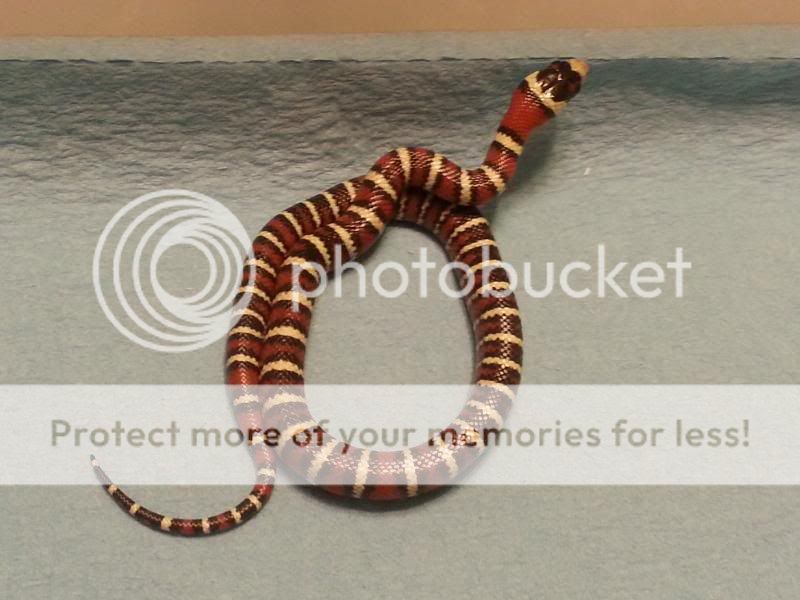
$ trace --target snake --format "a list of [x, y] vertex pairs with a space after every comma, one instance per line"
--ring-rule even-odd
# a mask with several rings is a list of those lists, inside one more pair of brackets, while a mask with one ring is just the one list
[[[303, 480], [338, 496], [378, 501], [412, 498], [449, 484], [470, 467], [486, 448], [479, 433], [487, 427], [500, 427], [512, 405], [522, 374], [523, 341], [521, 315], [492, 230], [479, 209], [507, 188], [531, 132], [559, 113], [580, 90], [590, 68], [582, 59], [558, 60], [524, 78], [514, 91], [481, 165], [467, 170], [438, 152], [419, 147], [399, 147], [381, 156], [365, 175], [342, 182], [285, 210], [270, 220], [254, 239], [235, 301], [241, 300], [226, 342], [225, 376], [238, 426], [248, 433], [247, 443], [257, 479], [249, 494], [231, 509], [206, 518], [169, 517], [144, 507], [115, 485], [92, 455], [91, 460], [96, 475], [111, 498], [135, 520], [158, 531], [185, 536], [201, 536], [228, 531], [248, 521], [262, 509], [272, 495], [278, 462]], [[473, 386], [463, 409], [445, 430], [457, 434], [448, 441], [440, 435], [414, 447], [389, 452], [358, 448], [329, 435], [312, 416], [302, 391], [306, 351], [320, 269], [331, 272], [335, 253], [349, 261], [365, 255], [392, 221], [411, 223], [434, 235], [451, 259], [464, 267], [457, 281], [472, 325], [474, 345]], [[281, 432], [276, 444], [264, 443], [267, 422]]]

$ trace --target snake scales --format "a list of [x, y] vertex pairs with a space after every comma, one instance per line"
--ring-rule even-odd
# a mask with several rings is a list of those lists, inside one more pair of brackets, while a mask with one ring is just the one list
[[[481, 166], [465, 170], [437, 152], [415, 147], [398, 148], [382, 156], [366, 175], [339, 184], [282, 212], [267, 223], [253, 243], [253, 258], [248, 259], [238, 299], [248, 293], [249, 301], [229, 333], [226, 351], [226, 381], [235, 393], [232, 402], [241, 430], [251, 432], [249, 446], [258, 480], [247, 496], [233, 508], [202, 520], [168, 517], [141, 506], [110, 481], [92, 456], [94, 469], [112, 499], [138, 521], [161, 531], [188, 536], [224, 532], [250, 519], [265, 505], [273, 489], [277, 455], [291, 471], [335, 494], [373, 500], [387, 500], [410, 497], [430, 491], [464, 471], [483, 450], [478, 433], [488, 426], [499, 426], [510, 407], [521, 378], [522, 330], [518, 308], [490, 229], [478, 209], [507, 187], [530, 132], [558, 113], [579, 90], [589, 70], [584, 61], [557, 61], [525, 78], [516, 89]], [[462, 277], [463, 294], [473, 326], [476, 347], [473, 388], [482, 392], [471, 396], [450, 427], [464, 443], [447, 443], [439, 437], [405, 450], [380, 452], [352, 447], [323, 432], [317, 444], [286, 443], [296, 434], [317, 429], [301, 391], [306, 345], [314, 301], [306, 294], [318, 284], [319, 275], [312, 263], [329, 269], [336, 247], [348, 261], [364, 254], [377, 240], [392, 219], [414, 223], [435, 234], [452, 260], [465, 264], [474, 277]], [[266, 444], [259, 433], [267, 421], [283, 433], [276, 449]], [[260, 385], [272, 391], [265, 396]]]

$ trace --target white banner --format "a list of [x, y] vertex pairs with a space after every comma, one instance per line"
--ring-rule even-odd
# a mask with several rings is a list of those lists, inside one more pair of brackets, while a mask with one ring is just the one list
[[[486, 449], [472, 468], [454, 481], [467, 485], [652, 485], [795, 485], [800, 483], [800, 386], [522, 386], [502, 428], [490, 419], [476, 432]], [[0, 386], [2, 420], [0, 484], [97, 484], [88, 459], [92, 453], [114, 481], [121, 484], [251, 484], [255, 477], [246, 449], [246, 435], [238, 428], [230, 404], [230, 391], [221, 386], [17, 386]], [[329, 435], [371, 452], [400, 451], [438, 437], [451, 444], [445, 430], [476, 391], [468, 386], [337, 386], [305, 386], [304, 391], [311, 413]], [[279, 465], [277, 483], [297, 483]]]

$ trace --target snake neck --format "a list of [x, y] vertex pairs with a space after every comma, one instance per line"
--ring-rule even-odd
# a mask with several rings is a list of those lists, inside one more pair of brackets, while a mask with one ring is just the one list
[[476, 168], [466, 169], [440, 154], [424, 148], [412, 147], [400, 147], [381, 157], [367, 174], [353, 204], [361, 213], [372, 212], [383, 222], [403, 211], [403, 198], [409, 190], [419, 189], [453, 204], [481, 207], [504, 191], [515, 173], [519, 158], [531, 133], [560, 112], [579, 91], [588, 71], [588, 66], [580, 60], [555, 61], [544, 69], [533, 73], [524, 78], [513, 92], [509, 106], [498, 127], [483, 162]]
[[[516, 171], [518, 160], [531, 133], [563, 110], [568, 102], [579, 92], [589, 70], [587, 63], [577, 59], [563, 61], [555, 61], [542, 70], [533, 72], [522, 80], [514, 91], [509, 106], [500, 123], [482, 165], [470, 173], [480, 170], [494, 171], [501, 176], [504, 184], [511, 180]], [[494, 196], [486, 195], [479, 195], [475, 204], [480, 206]], [[498, 194], [505, 190], [505, 185], [495, 186]]]

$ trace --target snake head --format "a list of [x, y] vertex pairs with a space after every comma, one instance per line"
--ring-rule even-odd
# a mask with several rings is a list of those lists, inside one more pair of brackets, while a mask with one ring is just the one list
[[555, 61], [542, 70], [535, 73], [529, 78], [529, 82], [534, 90], [544, 103], [555, 112], [559, 112], [567, 102], [579, 92], [589, 70], [588, 66], [584, 61], [576, 59]]

